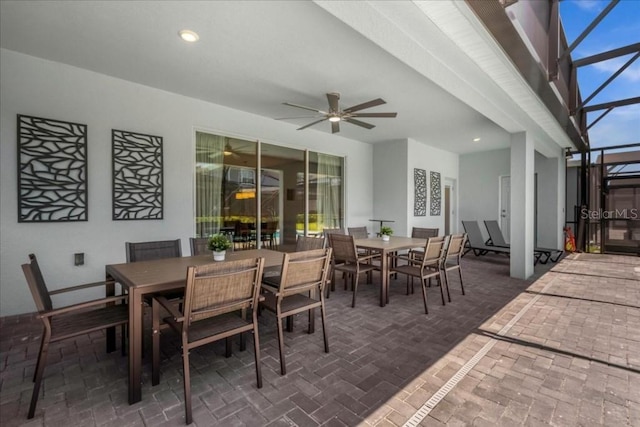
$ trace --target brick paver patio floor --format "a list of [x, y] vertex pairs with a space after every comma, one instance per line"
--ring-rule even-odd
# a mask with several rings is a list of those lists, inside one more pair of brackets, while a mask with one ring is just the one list
[[[330, 353], [324, 353], [319, 321], [315, 335], [306, 334], [306, 315], [297, 316], [294, 332], [285, 334], [288, 375], [280, 376], [274, 317], [265, 311], [260, 319], [264, 388], [256, 389], [252, 347], [225, 359], [222, 342], [191, 352], [194, 426], [288, 426], [423, 425], [640, 426], [640, 257], [574, 254], [557, 263], [537, 267], [534, 278], [524, 281], [508, 278], [508, 259], [495, 256], [463, 258], [466, 296], [462, 296], [456, 278], [451, 285], [452, 302], [442, 307], [438, 287], [429, 288], [429, 316], [424, 314], [420, 290], [405, 296], [405, 279], [392, 282], [389, 306], [378, 307], [377, 287], [360, 283], [357, 308], [350, 308], [351, 294], [341, 287], [327, 300]], [[164, 336], [161, 384], [152, 388], [150, 376], [150, 346], [146, 352], [141, 403], [127, 404], [127, 362], [119, 351], [106, 355], [103, 332], [53, 345], [49, 354], [43, 389], [33, 421], [26, 418], [41, 327], [40, 321], [32, 315], [1, 318], [0, 424], [7, 427], [21, 425], [69, 426], [184, 426], [181, 358], [176, 336]]]

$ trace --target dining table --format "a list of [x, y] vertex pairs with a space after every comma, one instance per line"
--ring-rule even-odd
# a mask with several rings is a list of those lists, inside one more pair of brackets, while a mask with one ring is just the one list
[[[218, 262], [256, 258], [261, 257], [265, 258], [265, 269], [275, 269], [282, 265], [284, 253], [266, 249], [255, 249], [241, 251], [227, 252], [225, 261], [214, 261], [211, 254], [195, 256], [170, 258], [130, 263], [106, 265], [107, 296], [115, 295], [116, 282], [128, 293], [129, 303], [128, 368], [129, 372], [128, 385], [128, 399], [130, 405], [142, 400], [142, 371], [143, 323], [144, 297], [149, 295], [167, 291], [175, 291], [185, 287], [188, 267]], [[112, 351], [115, 347], [115, 328], [110, 328], [107, 332], [107, 350]]]
[[399, 236], [390, 236], [389, 240], [385, 241], [380, 237], [372, 237], [360, 239], [355, 239], [355, 244], [358, 249], [365, 249], [371, 252], [379, 253], [381, 257], [381, 263], [380, 268], [381, 272], [380, 293], [380, 306], [383, 307], [389, 302], [389, 274], [391, 265], [390, 260], [390, 255], [402, 250], [406, 250], [414, 248], [422, 248], [426, 245], [427, 239], [415, 238]]

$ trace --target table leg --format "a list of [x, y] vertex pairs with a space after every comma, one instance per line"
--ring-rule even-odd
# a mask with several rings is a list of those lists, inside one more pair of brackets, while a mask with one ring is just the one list
[[386, 250], [381, 252], [381, 277], [380, 300], [380, 306], [384, 307], [388, 301], [388, 296], [387, 292], [388, 284], [388, 273], [389, 269]]
[[[116, 327], [111, 327], [106, 329], [106, 349], [107, 353], [115, 352], [116, 344]], [[107, 275], [106, 278], [105, 297], [115, 296], [115, 282], [111, 276]]]
[[138, 293], [135, 288], [130, 290], [129, 297], [129, 404], [138, 403], [141, 399], [141, 370], [142, 348], [142, 331], [143, 327], [142, 323], [143, 305], [143, 301], [142, 294]]

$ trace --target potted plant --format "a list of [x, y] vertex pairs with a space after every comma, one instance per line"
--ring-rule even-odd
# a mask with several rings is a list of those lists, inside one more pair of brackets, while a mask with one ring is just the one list
[[381, 236], [383, 241], [389, 241], [390, 237], [393, 233], [393, 231], [390, 227], [386, 226], [382, 226], [380, 229], [380, 233], [379, 233]]
[[230, 240], [226, 236], [222, 234], [216, 234], [209, 237], [207, 248], [213, 251], [213, 257], [215, 261], [223, 261], [225, 258], [226, 250], [231, 248], [232, 244]]

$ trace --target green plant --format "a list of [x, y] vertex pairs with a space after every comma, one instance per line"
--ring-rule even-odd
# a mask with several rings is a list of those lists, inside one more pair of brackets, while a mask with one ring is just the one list
[[212, 250], [216, 252], [221, 252], [231, 248], [232, 244], [230, 240], [224, 235], [220, 234], [215, 234], [210, 237], [208, 241], [208, 249]]
[[386, 226], [382, 226], [380, 229], [380, 235], [387, 235], [391, 236], [393, 234], [393, 230], [390, 227]]

